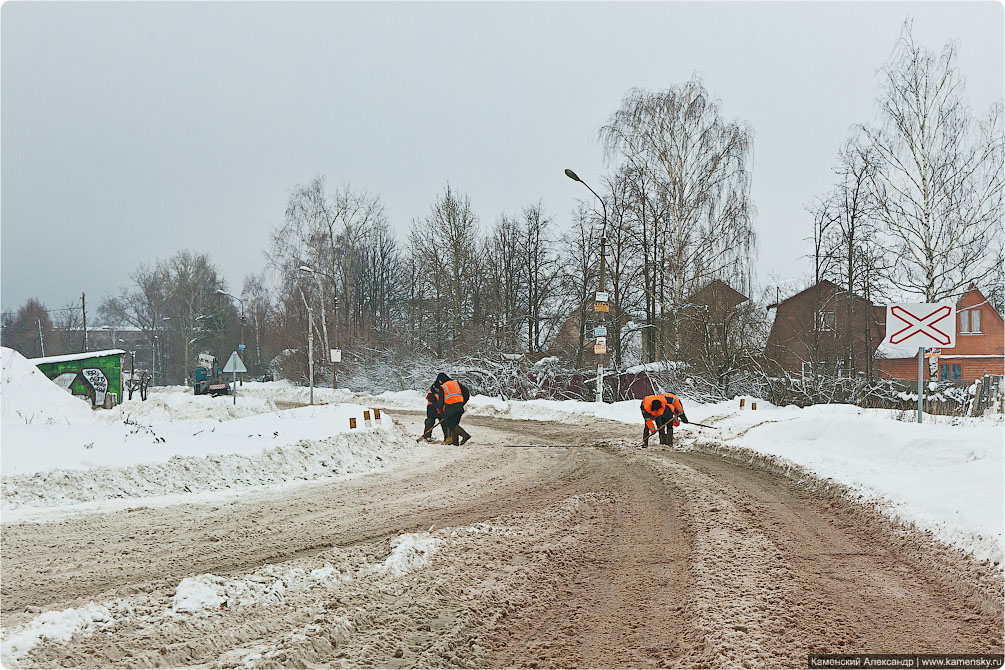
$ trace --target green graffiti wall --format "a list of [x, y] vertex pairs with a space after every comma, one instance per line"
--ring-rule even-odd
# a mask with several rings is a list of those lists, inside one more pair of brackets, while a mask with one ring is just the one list
[[74, 395], [88, 398], [92, 406], [103, 407], [109, 394], [113, 394], [114, 403], [122, 402], [122, 354], [95, 356], [67, 361], [36, 363], [39, 370], [57, 384]]

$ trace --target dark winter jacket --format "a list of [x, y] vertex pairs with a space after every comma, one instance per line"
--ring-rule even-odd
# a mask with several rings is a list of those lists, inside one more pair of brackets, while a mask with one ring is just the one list
[[441, 416], [443, 412], [443, 391], [440, 383], [434, 383], [430, 388], [426, 395], [427, 409], [427, 417], [432, 418], [437, 418]]

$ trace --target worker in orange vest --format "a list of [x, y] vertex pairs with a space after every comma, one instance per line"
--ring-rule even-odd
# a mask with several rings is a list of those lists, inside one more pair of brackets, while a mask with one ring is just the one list
[[671, 393], [647, 395], [641, 403], [641, 410], [644, 421], [643, 436], [643, 447], [648, 446], [648, 440], [650, 436], [658, 431], [659, 433], [660, 444], [672, 446], [673, 434], [673, 427], [679, 426], [681, 422], [689, 423], [680, 400], [675, 394]]
[[426, 400], [427, 404], [426, 409], [427, 414], [424, 425], [424, 431], [422, 436], [427, 442], [432, 440], [432, 430], [439, 420], [445, 441], [449, 435], [447, 428], [442, 422], [444, 405], [443, 400], [443, 391], [442, 386], [439, 381], [434, 381], [426, 395]]
[[457, 381], [452, 379], [444, 373], [440, 373], [437, 377], [437, 381], [441, 386], [443, 394], [443, 414], [442, 425], [447, 430], [446, 444], [463, 445], [472, 437], [459, 425], [464, 409], [464, 405], [469, 399], [470, 393], [466, 386]]

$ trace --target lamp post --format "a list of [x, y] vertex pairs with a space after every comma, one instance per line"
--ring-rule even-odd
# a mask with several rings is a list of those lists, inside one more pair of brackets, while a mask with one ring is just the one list
[[308, 336], [308, 356], [309, 374], [310, 396], [310, 405], [314, 405], [314, 373], [313, 350], [313, 340], [314, 336], [313, 325], [313, 311], [306, 299], [302, 290], [298, 287], [303, 301], [308, 312], [308, 325], [309, 329]]
[[[600, 264], [598, 298], [597, 303], [602, 293], [606, 299], [606, 283], [605, 279], [606, 259], [606, 226], [607, 220], [606, 203], [598, 194], [571, 169], [566, 168], [564, 171], [567, 177], [584, 185], [601, 203], [603, 212], [603, 227], [600, 242]], [[596, 401], [599, 403], [603, 402], [603, 386], [604, 358], [605, 354], [598, 354]], [[600, 312], [601, 315], [599, 321], [601, 325], [606, 325], [606, 312]]]
[[[218, 289], [217, 293], [231, 298], [239, 302], [241, 306], [241, 313], [240, 317], [241, 323], [240, 341], [238, 347], [239, 351], [244, 345], [245, 308], [245, 305], [242, 299], [227, 292], [222, 289]], [[243, 373], [241, 373], [240, 380], [240, 385], [243, 386]]]
[[[337, 283], [334, 277], [329, 274], [315, 269], [305, 264], [300, 264], [299, 271], [314, 275], [320, 294], [321, 290], [319, 275], [327, 278], [332, 282], [334, 294], [333, 299], [334, 343], [337, 354], [332, 357], [333, 377], [333, 389], [337, 388], [337, 369], [338, 361], [334, 359], [341, 355], [339, 336], [339, 327], [337, 315], [338, 304], [337, 291]], [[327, 341], [327, 330], [323, 318], [322, 320], [325, 338]]]

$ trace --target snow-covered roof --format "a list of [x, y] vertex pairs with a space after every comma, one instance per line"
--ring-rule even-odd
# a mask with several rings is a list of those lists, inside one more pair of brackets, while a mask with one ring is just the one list
[[632, 374], [639, 374], [645, 372], [660, 372], [669, 371], [687, 368], [687, 363], [680, 361], [658, 361], [632, 366], [624, 370], [625, 373]]
[[917, 358], [918, 354], [918, 346], [907, 346], [902, 344], [896, 345], [884, 341], [877, 349], [876, 354], [876, 358], [887, 359], [894, 359]]
[[124, 355], [126, 351], [119, 349], [106, 350], [78, 353], [28, 359], [31, 363], [36, 365], [49, 363], [53, 363], [73, 361], [105, 356], [118, 355]]

